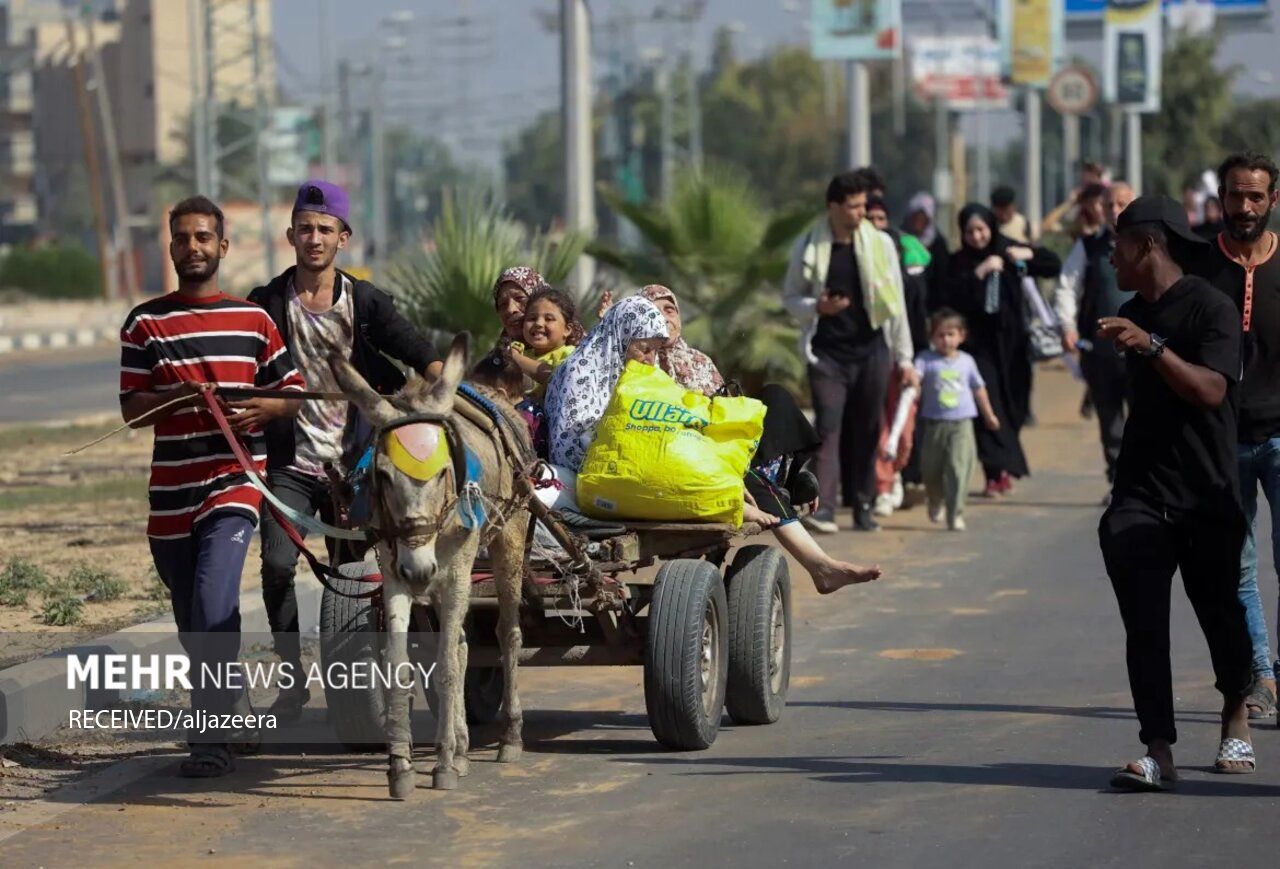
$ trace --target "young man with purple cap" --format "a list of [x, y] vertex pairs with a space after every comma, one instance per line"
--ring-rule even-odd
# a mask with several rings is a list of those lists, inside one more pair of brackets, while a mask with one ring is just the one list
[[1245, 701], [1250, 689], [1252, 648], [1244, 608], [1238, 596], [1240, 555], [1246, 528], [1240, 500], [1236, 454], [1236, 411], [1242, 363], [1240, 317], [1229, 298], [1200, 277], [1184, 274], [1182, 263], [1191, 261], [1204, 241], [1190, 230], [1184, 210], [1168, 196], [1146, 196], [1135, 199], [1117, 218], [1113, 262], [1119, 287], [1137, 294], [1122, 305], [1117, 316], [1098, 319], [1097, 341], [1110, 341], [1127, 359], [1133, 399], [1116, 465], [1112, 500], [1098, 527], [1101, 549], [1125, 628], [1128, 675], [1146, 754], [1114, 772], [1112, 786], [1124, 790], [1159, 790], [1171, 787], [1178, 777], [1171, 750], [1176, 738], [1170, 652], [1170, 594], [1174, 572], [1179, 573], [1209, 648], [1217, 689], [1223, 696], [1220, 741], [1213, 768], [1220, 773], [1252, 773], [1256, 766]]
[[[335, 259], [351, 238], [348, 195], [340, 186], [323, 180], [309, 180], [299, 187], [286, 237], [296, 252], [296, 265], [250, 294], [248, 299], [264, 308], [276, 325], [311, 390], [339, 391], [327, 359], [331, 348], [348, 342], [351, 363], [377, 392], [390, 394], [405, 384], [405, 378], [387, 356], [423, 375], [438, 373], [438, 357], [430, 342], [397, 311], [391, 295], [336, 268]], [[280, 420], [266, 426], [269, 485], [290, 507], [333, 521], [325, 464], [350, 459], [371, 436], [371, 428], [355, 408], [344, 401], [307, 401], [296, 419]], [[298, 553], [279, 525], [267, 513], [262, 524], [262, 568], [263, 596], [277, 651], [283, 662], [300, 671], [299, 627], [294, 577]], [[282, 720], [296, 719], [310, 695], [299, 679], [294, 690], [282, 691], [271, 710]]]

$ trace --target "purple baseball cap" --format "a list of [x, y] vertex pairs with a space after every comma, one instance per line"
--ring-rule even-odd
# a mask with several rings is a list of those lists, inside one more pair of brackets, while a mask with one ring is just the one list
[[340, 186], [328, 181], [313, 179], [305, 182], [300, 186], [293, 208], [293, 214], [302, 211], [309, 211], [333, 216], [341, 220], [349, 233], [351, 229], [349, 219], [350, 208], [348, 195]]

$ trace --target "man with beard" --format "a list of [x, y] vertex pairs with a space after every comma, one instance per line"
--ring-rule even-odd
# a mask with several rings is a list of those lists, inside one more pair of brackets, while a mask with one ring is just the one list
[[1130, 790], [1159, 790], [1177, 781], [1171, 746], [1176, 742], [1170, 651], [1170, 598], [1173, 575], [1178, 571], [1206, 640], [1223, 706], [1215, 772], [1233, 774], [1252, 773], [1256, 767], [1245, 700], [1249, 692], [1251, 644], [1244, 609], [1238, 597], [1238, 563], [1245, 532], [1236, 461], [1236, 403], [1241, 360], [1241, 324], [1232, 303], [1202, 278], [1182, 272], [1183, 255], [1205, 243], [1191, 231], [1182, 208], [1168, 196], [1139, 197], [1118, 217], [1113, 261], [1120, 286], [1137, 294], [1122, 306], [1117, 317], [1100, 318], [1096, 340], [1113, 342], [1128, 358], [1133, 400], [1117, 465], [1112, 502], [1098, 525], [1101, 549], [1126, 631], [1126, 664], [1145, 755], [1115, 772], [1112, 787]]
[[1124, 181], [1116, 181], [1108, 188], [1098, 183], [1085, 187], [1076, 198], [1083, 232], [1075, 242], [1065, 262], [1053, 299], [1056, 314], [1063, 325], [1063, 347], [1066, 353], [1078, 353], [1091, 402], [1096, 411], [1106, 466], [1106, 478], [1109, 485], [1115, 481], [1115, 467], [1123, 436], [1128, 381], [1124, 358], [1110, 342], [1091, 341], [1095, 325], [1101, 317], [1115, 317], [1126, 298], [1120, 289], [1110, 257], [1115, 245], [1114, 225], [1117, 218], [1134, 198], [1132, 188]]
[[1241, 383], [1237, 450], [1242, 501], [1249, 529], [1242, 549], [1239, 593], [1247, 615], [1253, 647], [1254, 688], [1248, 700], [1251, 719], [1262, 719], [1276, 713], [1276, 672], [1257, 580], [1257, 548], [1254, 526], [1257, 510], [1257, 490], [1260, 485], [1272, 511], [1272, 548], [1280, 565], [1280, 309], [1280, 256], [1276, 256], [1277, 234], [1266, 227], [1278, 200], [1276, 163], [1262, 154], [1247, 152], [1229, 156], [1219, 169], [1219, 198], [1223, 205], [1225, 229], [1215, 237], [1195, 271], [1228, 295], [1239, 309], [1244, 337], [1244, 375]]
[[[402, 388], [406, 379], [388, 357], [425, 376], [438, 374], [440, 363], [432, 345], [398, 312], [389, 294], [336, 268], [335, 259], [351, 238], [348, 195], [338, 185], [313, 179], [300, 186], [286, 235], [296, 252], [296, 265], [249, 295], [248, 300], [264, 307], [278, 328], [311, 390], [339, 391], [328, 360], [332, 349], [346, 347], [353, 366], [376, 391], [386, 394]], [[346, 401], [308, 401], [295, 420], [283, 420], [267, 428], [267, 463], [271, 489], [294, 510], [333, 522], [326, 463], [352, 465], [373, 433], [370, 426]], [[299, 625], [294, 580], [298, 552], [281, 527], [269, 514], [262, 523], [262, 593], [278, 656], [295, 674], [300, 672]], [[311, 694], [299, 678], [292, 689], [282, 690], [270, 711], [284, 722], [296, 720]], [[336, 548], [330, 540], [330, 561], [334, 560]]]
[[[202, 664], [225, 665], [238, 654], [240, 625], [239, 596], [241, 573], [262, 499], [237, 461], [213, 416], [205, 408], [205, 394], [222, 385], [298, 390], [304, 386], [277, 328], [261, 308], [225, 294], [219, 289], [218, 268], [228, 249], [222, 212], [206, 197], [184, 199], [170, 213], [170, 255], [179, 279], [178, 291], [140, 304], [127, 317], [121, 332], [120, 397], [123, 417], [131, 427], [156, 427], [149, 487], [150, 513], [147, 532], [157, 573], [169, 591], [180, 638], [192, 661], [192, 673], [203, 673]], [[242, 436], [260, 474], [266, 457], [262, 426], [297, 414], [300, 402], [276, 397], [228, 404], [231, 427]], [[204, 778], [222, 776], [234, 768], [225, 731], [191, 732], [192, 754], [181, 766], [181, 775]], [[191, 708], [215, 715], [229, 713], [242, 693], [196, 683]]]

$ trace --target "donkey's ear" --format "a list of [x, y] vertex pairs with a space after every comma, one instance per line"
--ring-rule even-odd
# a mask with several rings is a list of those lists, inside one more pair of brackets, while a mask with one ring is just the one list
[[436, 400], [452, 399], [465, 375], [469, 353], [470, 333], [465, 331], [456, 335], [445, 358], [442, 372], [432, 389], [432, 398]]
[[383, 426], [393, 421], [401, 415], [386, 399], [373, 390], [346, 357], [344, 352], [339, 351], [330, 356], [330, 364], [338, 384], [347, 398], [361, 410], [368, 420], [376, 426]]

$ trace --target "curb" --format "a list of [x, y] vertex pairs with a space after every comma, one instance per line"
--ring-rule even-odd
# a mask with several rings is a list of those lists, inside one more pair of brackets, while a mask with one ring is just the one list
[[15, 334], [0, 335], [0, 354], [22, 351], [90, 346], [119, 339], [119, 328], [106, 327], [73, 329], [50, 332], [31, 332]]
[[[0, 670], [0, 745], [22, 742], [37, 742], [68, 724], [71, 709], [102, 709], [118, 704], [126, 692], [115, 690], [88, 691], [81, 685], [73, 689], [67, 687], [67, 657], [71, 655], [106, 654], [155, 654], [181, 652], [175, 625], [170, 614], [157, 619], [50, 653], [38, 658]], [[270, 633], [257, 576], [241, 594], [242, 633]], [[314, 634], [318, 629], [318, 617], [322, 587], [316, 582], [301, 581], [296, 585], [302, 636]]]

